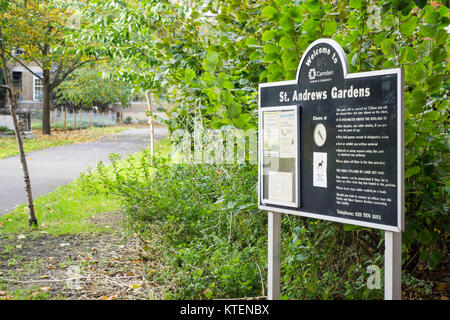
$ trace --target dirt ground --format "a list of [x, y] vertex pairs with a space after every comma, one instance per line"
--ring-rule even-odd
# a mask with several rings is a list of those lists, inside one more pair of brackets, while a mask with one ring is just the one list
[[[25, 235], [15, 234], [0, 234], [0, 300], [19, 299], [115, 300], [164, 299], [167, 292], [173, 290], [175, 284], [157, 280], [157, 274], [166, 268], [152, 252], [151, 244], [139, 238], [136, 234], [126, 235], [124, 223], [119, 214], [104, 214], [91, 219], [93, 224], [106, 224], [111, 226], [111, 232], [99, 235], [85, 234], [52, 236], [41, 230], [34, 231]], [[425, 270], [419, 270], [420, 278], [432, 284], [431, 293], [403, 283], [403, 299], [408, 300], [448, 300], [450, 296], [450, 266], [448, 256], [446, 262], [438, 269], [428, 274]]]
[[[37, 231], [27, 235], [10, 235], [0, 234], [0, 300], [18, 298], [16, 292], [22, 292], [18, 299], [31, 299], [35, 298], [54, 299], [81, 299], [85, 300], [96, 299], [106, 300], [113, 299], [164, 299], [165, 288], [152, 281], [152, 273], [159, 267], [156, 262], [148, 259], [141, 248], [140, 242], [136, 235], [123, 236], [121, 232], [121, 222], [114, 222], [114, 230], [110, 234], [94, 235], [69, 235], [51, 236], [42, 231]], [[92, 221], [97, 224], [102, 221]]]

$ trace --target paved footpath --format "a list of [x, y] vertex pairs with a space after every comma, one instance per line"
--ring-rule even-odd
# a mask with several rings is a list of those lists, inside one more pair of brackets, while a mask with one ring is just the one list
[[[80, 173], [90, 168], [95, 168], [99, 160], [109, 164], [109, 153], [116, 153], [124, 156], [135, 153], [150, 146], [150, 132], [149, 128], [127, 130], [92, 142], [55, 147], [27, 153], [28, 164], [33, 192], [33, 199], [52, 191], [58, 187], [66, 184], [79, 177]], [[27, 202], [23, 178], [23, 173], [19, 157], [15, 156], [0, 160], [0, 216], [20, 205]], [[160, 139], [167, 135], [167, 129], [155, 128], [155, 139]]]

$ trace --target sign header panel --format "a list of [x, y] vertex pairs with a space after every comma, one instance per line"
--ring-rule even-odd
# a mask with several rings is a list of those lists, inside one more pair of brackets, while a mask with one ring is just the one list
[[[286, 206], [265, 203], [260, 195], [260, 209], [300, 215], [392, 231], [403, 231], [403, 171], [403, 73], [401, 69], [395, 69], [349, 74], [347, 59], [342, 48], [335, 41], [328, 39], [320, 39], [310, 45], [300, 61], [296, 80], [259, 84], [260, 124], [265, 110], [280, 107], [293, 106], [299, 114], [297, 123], [299, 135], [299, 142], [296, 156], [299, 163], [297, 174], [299, 193], [297, 206], [293, 208]], [[273, 189], [263, 177], [263, 156], [260, 149], [260, 191]], [[266, 143], [265, 136], [261, 135], [260, 143]], [[266, 132], [272, 130], [265, 125]]]

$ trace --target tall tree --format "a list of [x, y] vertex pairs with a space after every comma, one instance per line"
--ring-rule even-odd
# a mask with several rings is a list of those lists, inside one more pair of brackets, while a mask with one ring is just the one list
[[56, 103], [61, 104], [68, 104], [83, 108], [90, 108], [96, 106], [102, 109], [106, 109], [111, 104], [120, 102], [123, 107], [127, 107], [132, 97], [131, 87], [126, 83], [117, 79], [111, 79], [103, 72], [109, 69], [108, 63], [94, 63], [88, 64], [72, 73], [56, 90]]
[[5, 85], [0, 85], [2, 87], [6, 89], [7, 93], [6, 97], [8, 102], [9, 102], [10, 110], [13, 121], [17, 143], [19, 149], [20, 157], [21, 162], [24, 174], [25, 188], [27, 194], [29, 213], [29, 224], [37, 226], [38, 222], [34, 210], [34, 206], [32, 194], [31, 183], [29, 175], [28, 168], [22, 141], [21, 134], [19, 128], [16, 111], [16, 97], [14, 93], [14, 89], [9, 78], [9, 74], [8, 69], [7, 60], [3, 43], [2, 25], [0, 25], [0, 56], [2, 64], [4, 75], [4, 79]]
[[[50, 123], [50, 98], [53, 90], [61, 84], [72, 72], [86, 63], [97, 59], [93, 46], [89, 45], [82, 48], [71, 41], [71, 35], [83, 26], [82, 17], [77, 14], [76, 8], [60, 1], [46, 0], [2, 0], [10, 6], [1, 16], [4, 28], [4, 40], [5, 52], [9, 59], [21, 65], [37, 78], [42, 80], [43, 86], [43, 107], [42, 130], [43, 134], [50, 134], [51, 130]], [[29, 66], [33, 63], [40, 67], [42, 73], [36, 71]]]

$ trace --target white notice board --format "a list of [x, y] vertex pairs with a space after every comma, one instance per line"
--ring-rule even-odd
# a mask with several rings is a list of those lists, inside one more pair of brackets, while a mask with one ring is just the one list
[[298, 120], [298, 110], [296, 106], [285, 106], [260, 109], [260, 120], [259, 127], [260, 137], [259, 142], [260, 154], [264, 156], [259, 158], [259, 182], [261, 203], [266, 204], [271, 204], [290, 207], [298, 207], [299, 203], [299, 184], [298, 143], [299, 139]]

